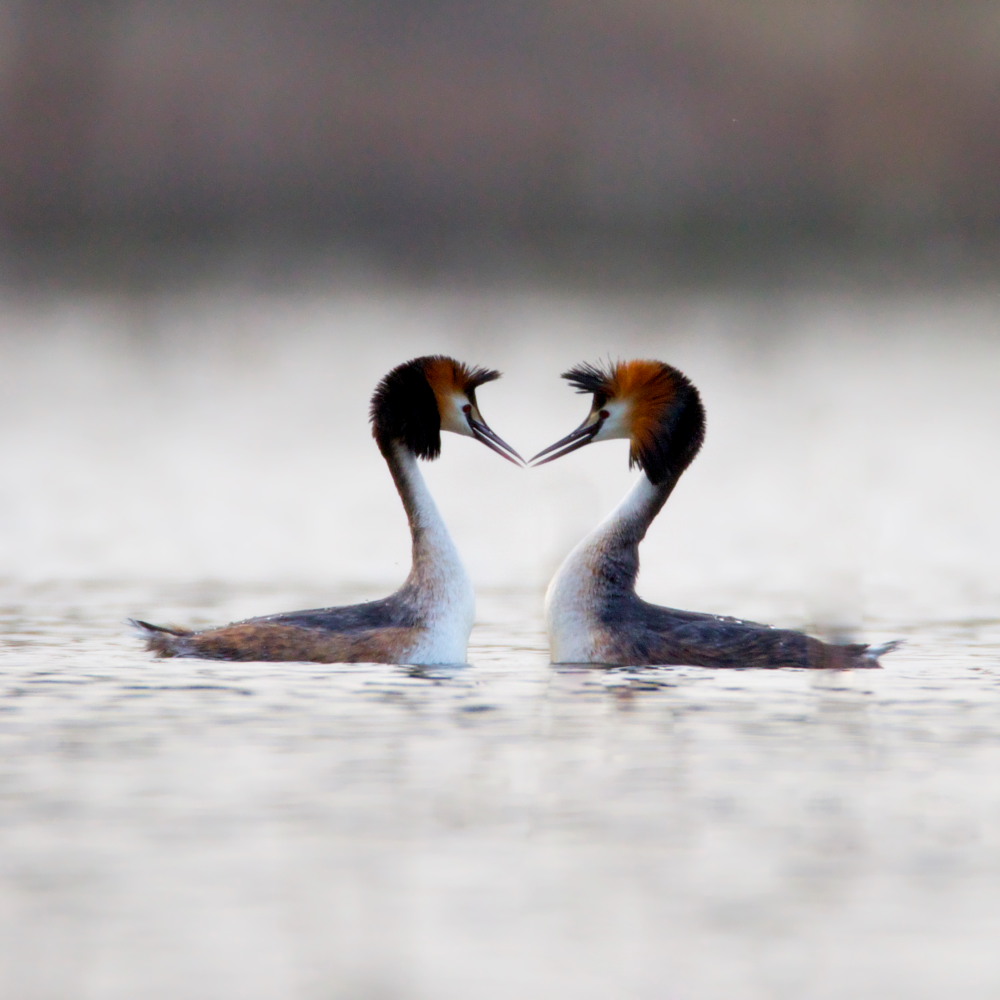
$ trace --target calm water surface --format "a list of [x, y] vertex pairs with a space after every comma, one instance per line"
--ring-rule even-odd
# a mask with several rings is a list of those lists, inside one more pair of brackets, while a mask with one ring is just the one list
[[[797, 296], [617, 300], [385, 291], [291, 297], [231, 295], [6, 303], [3, 348], [0, 627], [0, 996], [15, 998], [416, 998], [587, 997], [691, 998], [996, 997], [1000, 991], [1000, 619], [996, 378], [1000, 302], [989, 295], [893, 299]], [[441, 669], [152, 661], [120, 624], [127, 615], [197, 624], [380, 595], [406, 572], [406, 526], [365, 426], [366, 399], [379, 375], [401, 359], [437, 349], [505, 369], [508, 378], [480, 393], [486, 419], [525, 454], [575, 427], [587, 403], [558, 384], [563, 367], [605, 355], [665, 357], [701, 386], [710, 417], [707, 446], [647, 539], [640, 590], [663, 602], [907, 645], [872, 672], [555, 669], [548, 662], [539, 606], [545, 582], [570, 544], [629, 487], [623, 446], [594, 447], [536, 472], [519, 472], [470, 442], [449, 439], [429, 478], [481, 591], [469, 666]]]

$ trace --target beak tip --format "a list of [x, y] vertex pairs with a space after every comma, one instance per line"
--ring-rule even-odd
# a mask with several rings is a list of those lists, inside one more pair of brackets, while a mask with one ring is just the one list
[[469, 423], [474, 438], [512, 463], [521, 467], [526, 464], [518, 452], [497, 435], [484, 422], [470, 418]]
[[594, 438], [600, 427], [600, 423], [590, 424], [586, 422], [570, 434], [544, 449], [533, 457], [529, 463], [532, 467], [537, 467], [564, 456], [593, 442]]

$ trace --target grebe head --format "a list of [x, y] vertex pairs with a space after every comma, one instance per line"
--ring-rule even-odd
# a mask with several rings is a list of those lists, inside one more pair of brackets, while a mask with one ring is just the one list
[[419, 458], [434, 460], [440, 453], [440, 432], [444, 430], [474, 438], [516, 464], [524, 464], [519, 454], [490, 429], [481, 416], [476, 400], [476, 388], [499, 378], [500, 372], [480, 367], [471, 367], [449, 357], [436, 355], [417, 358], [395, 367], [379, 383], [372, 398], [370, 412], [373, 434], [383, 454], [392, 443], [401, 443]]
[[542, 451], [531, 460], [533, 464], [544, 464], [596, 441], [625, 437], [631, 442], [629, 464], [641, 468], [654, 485], [677, 478], [694, 458], [703, 443], [705, 424], [704, 411], [697, 388], [678, 369], [659, 361], [635, 360], [610, 364], [605, 368], [591, 364], [582, 364], [562, 374], [578, 392], [593, 394], [591, 410], [584, 422], [573, 432]]

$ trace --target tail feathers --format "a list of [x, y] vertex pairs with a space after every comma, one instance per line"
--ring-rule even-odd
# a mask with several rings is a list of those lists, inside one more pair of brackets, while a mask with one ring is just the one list
[[183, 641], [193, 633], [189, 630], [172, 626], [161, 626], [135, 619], [128, 619], [127, 623], [139, 632], [140, 636], [146, 640], [148, 650], [154, 652], [161, 657], [167, 657], [183, 655], [185, 645]]
[[164, 626], [156, 625], [142, 620], [127, 618], [127, 624], [140, 631], [144, 636], [150, 633], [164, 633], [176, 636], [182, 636], [190, 634], [189, 630], [173, 626]]
[[868, 664], [877, 666], [879, 658], [883, 655], [893, 651], [904, 644], [904, 640], [891, 640], [877, 646], [868, 645], [863, 648], [862, 657]]

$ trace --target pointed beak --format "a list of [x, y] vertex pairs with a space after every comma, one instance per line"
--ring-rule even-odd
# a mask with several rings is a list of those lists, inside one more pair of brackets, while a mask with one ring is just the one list
[[591, 443], [603, 424], [603, 419], [599, 413], [591, 413], [580, 426], [568, 435], [543, 450], [531, 459], [529, 464], [534, 468], [562, 457]]
[[486, 423], [482, 421], [478, 414], [470, 412], [466, 415], [473, 437], [495, 452], [514, 464], [522, 467], [526, 464], [523, 458], [508, 444], [491, 430]]

